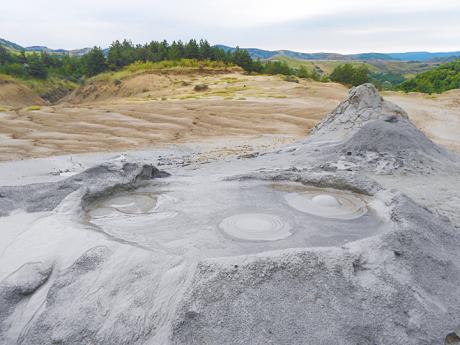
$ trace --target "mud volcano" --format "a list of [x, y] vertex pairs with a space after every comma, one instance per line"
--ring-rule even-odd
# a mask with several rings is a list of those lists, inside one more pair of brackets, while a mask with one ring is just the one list
[[311, 188], [305, 187], [304, 190], [300, 188], [300, 191], [286, 194], [285, 198], [288, 204], [294, 208], [302, 212], [321, 217], [333, 219], [340, 219], [344, 220], [351, 219], [356, 219], [366, 214], [368, 210], [365, 201], [358, 196], [350, 193], [328, 189]]
[[254, 253], [273, 249], [338, 245], [358, 239], [374, 235], [388, 228], [388, 223], [373, 204], [379, 201], [354, 193], [326, 188], [317, 188], [299, 183], [279, 181], [275, 183], [268, 181], [216, 181], [212, 183], [195, 181], [193, 193], [189, 193], [189, 183], [179, 179], [170, 178], [162, 184], [153, 183], [128, 193], [124, 192], [97, 201], [90, 205], [87, 212], [88, 220], [101, 230], [122, 241], [128, 241], [147, 248], [159, 248], [180, 253], [198, 250], [200, 256], [208, 257]]
[[158, 196], [152, 193], [129, 193], [125, 194], [113, 196], [98, 202], [90, 212], [90, 217], [95, 218], [102, 217], [114, 211], [117, 211], [126, 214], [145, 214], [150, 213], [154, 210], [157, 203]]
[[[188, 166], [172, 163], [168, 168], [169, 176], [144, 162], [157, 160], [144, 151], [141, 162], [101, 164], [62, 181], [0, 188], [0, 224], [0, 343], [24, 345], [67, 344], [139, 345], [154, 344], [177, 345], [328, 344], [431, 345], [456, 342], [460, 333], [460, 238], [458, 218], [448, 216], [459, 212], [455, 192], [459, 189], [458, 169], [445, 170], [443, 176], [421, 175], [431, 171], [433, 161], [447, 167], [452, 157], [433, 145], [409, 122], [401, 109], [383, 100], [370, 84], [351, 90], [350, 97], [314, 129], [312, 137], [293, 147], [247, 159], [232, 159]], [[411, 169], [415, 183], [400, 194], [397, 187], [406, 181], [392, 172], [402, 167]], [[404, 193], [416, 198], [440, 203], [419, 205]], [[448, 189], [454, 201], [439, 198]], [[419, 181], [435, 185], [430, 189], [419, 188]], [[383, 163], [388, 176], [378, 175]]]
[[238, 214], [224, 219], [220, 224], [220, 228], [228, 235], [237, 239], [253, 241], [274, 241], [283, 239], [288, 237], [292, 234], [290, 230], [291, 228], [289, 224], [285, 223], [281, 217], [269, 214], [259, 213], [249, 213], [247, 214]]

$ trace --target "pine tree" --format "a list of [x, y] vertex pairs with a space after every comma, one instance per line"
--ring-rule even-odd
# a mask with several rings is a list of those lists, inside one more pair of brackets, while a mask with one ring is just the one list
[[47, 76], [47, 72], [46, 67], [43, 62], [39, 55], [35, 54], [31, 54], [27, 59], [27, 67], [28, 65], [27, 71], [29, 75], [36, 78], [45, 79]]
[[0, 65], [2, 65], [8, 63], [12, 61], [12, 57], [11, 56], [6, 48], [0, 45]]
[[238, 45], [233, 53], [233, 63], [241, 67], [245, 70], [249, 72], [253, 71], [252, 70], [252, 59], [248, 51], [243, 49], [239, 49]]
[[210, 45], [207, 40], [205, 40], [201, 39], [199, 45], [199, 58], [202, 60], [214, 60], [213, 51]]
[[107, 70], [107, 66], [105, 57], [102, 49], [98, 47], [94, 47], [91, 51], [86, 54], [83, 59], [84, 70], [86, 75], [90, 76], [94, 76]]
[[192, 59], [199, 59], [200, 55], [200, 52], [199, 47], [196, 41], [197, 40], [192, 39], [186, 44], [185, 49], [185, 58]]

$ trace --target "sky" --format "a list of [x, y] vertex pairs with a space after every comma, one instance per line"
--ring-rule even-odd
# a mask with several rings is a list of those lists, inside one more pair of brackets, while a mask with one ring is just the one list
[[75, 1], [57, 0], [0, 0], [0, 37], [24, 46], [43, 45], [53, 48], [73, 49], [94, 46], [108, 47], [113, 40], [127, 38], [136, 43], [143, 43], [153, 40], [187, 40], [191, 38], [206, 38], [210, 43], [249, 48], [253, 47], [271, 50], [286, 49], [304, 52], [326, 52], [349, 53], [372, 52], [441, 51], [460, 51], [460, 0], [275, 0], [79, 0]]

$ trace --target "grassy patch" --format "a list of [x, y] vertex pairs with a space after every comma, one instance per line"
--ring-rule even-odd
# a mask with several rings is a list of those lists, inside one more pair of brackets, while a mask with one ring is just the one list
[[185, 95], [181, 95], [173, 98], [176, 99], [180, 100], [193, 99], [198, 99], [202, 98], [198, 95], [191, 94], [187, 94]]
[[295, 76], [291, 75], [288, 75], [284, 77], [284, 80], [288, 82], [290, 82], [299, 83], [299, 79]]
[[287, 98], [287, 95], [269, 95], [266, 97], [272, 98], [283, 99]]
[[208, 60], [200, 61], [193, 59], [183, 59], [179, 60], [168, 60], [157, 62], [137, 62], [127, 66], [120, 70], [115, 72], [111, 72], [103, 73], [90, 79], [96, 81], [108, 81], [119, 80], [136, 75], [156, 71], [182, 71], [184, 72], [192, 70], [224, 70], [231, 67], [235, 67], [232, 65], [228, 65], [221, 61], [212, 61]]
[[227, 87], [220, 90], [217, 90], [209, 92], [207, 95], [213, 96], [230, 97], [234, 97], [235, 95], [235, 93], [243, 91], [248, 90], [248, 88], [243, 86], [234, 86], [232, 87]]
[[16, 79], [11, 76], [4, 74], [0, 74], [0, 83], [1, 83], [4, 82], [2, 83], [14, 82]]
[[246, 81], [248, 79], [241, 79], [234, 77], [224, 77], [219, 80], [219, 82], [225, 82], [230, 84], [240, 82]]
[[194, 86], [194, 91], [200, 92], [208, 90], [209, 88], [207, 84], [198, 84]]

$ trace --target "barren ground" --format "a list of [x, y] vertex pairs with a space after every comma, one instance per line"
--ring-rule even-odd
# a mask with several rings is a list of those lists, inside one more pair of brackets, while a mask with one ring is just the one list
[[[116, 82], [112, 80], [101, 80], [88, 84], [56, 105], [30, 107], [41, 104], [40, 99], [21, 89], [26, 97], [21, 97], [11, 84], [0, 85], [0, 161], [86, 152], [118, 151], [176, 144], [187, 145], [195, 143], [208, 144], [214, 147], [217, 155], [239, 154], [276, 147], [304, 138], [310, 129], [345, 97], [347, 89], [340, 84], [305, 81], [298, 83], [284, 81], [280, 76], [248, 76], [233, 72], [225, 74], [201, 75], [195, 74], [142, 74]], [[460, 91], [456, 90], [440, 95], [433, 96], [414, 94], [386, 93], [385, 97], [401, 106], [408, 112], [411, 119], [435, 142], [460, 152]], [[203, 91], [193, 91], [196, 84], [206, 84], [209, 88]]]

